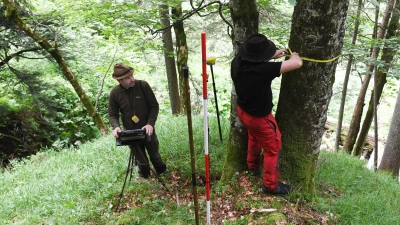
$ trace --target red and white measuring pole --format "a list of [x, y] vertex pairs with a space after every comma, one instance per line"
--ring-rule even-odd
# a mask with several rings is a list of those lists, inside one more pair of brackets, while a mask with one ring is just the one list
[[206, 197], [207, 203], [206, 201], [207, 211], [207, 224], [210, 225], [211, 216], [210, 215], [210, 167], [208, 139], [208, 100], [207, 87], [208, 77], [206, 69], [207, 68], [206, 59], [206, 33], [202, 31], [201, 35], [202, 51], [202, 65], [203, 87], [203, 97], [204, 119], [204, 138], [205, 160], [205, 165], [206, 187], [205, 185], [206, 193]]

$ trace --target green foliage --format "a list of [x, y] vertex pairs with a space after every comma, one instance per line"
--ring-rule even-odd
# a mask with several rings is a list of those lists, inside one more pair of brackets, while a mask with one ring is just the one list
[[31, 107], [33, 102], [29, 99], [24, 100], [23, 104], [16, 104], [16, 101], [9, 96], [0, 97], [0, 116], [3, 120], [0, 120], [0, 150], [1, 148], [0, 159], [2, 163], [8, 164], [10, 159], [25, 157], [36, 153], [40, 148], [41, 144], [45, 145], [50, 143], [51, 138], [51, 134], [43, 134], [42, 131], [50, 128], [43, 120], [40, 113], [35, 107]]
[[[14, 74], [6, 72], [2, 72], [2, 81], [12, 85], [4, 86], [1, 92], [1, 112], [3, 120], [1, 121], [2, 133], [7, 136], [2, 137], [2, 141], [4, 148], [1, 158], [7, 162], [8, 159], [24, 157], [28, 155], [36, 153], [43, 146], [49, 146], [53, 145], [62, 148], [69, 145], [78, 145], [83, 142], [99, 136], [98, 128], [94, 125], [92, 118], [87, 114], [75, 93], [67, 86], [58, 84], [66, 82], [57, 78], [45, 79], [46, 76], [51, 77], [51, 75], [43, 75], [39, 72], [37, 67], [33, 68], [28, 73], [29, 65], [24, 66], [24, 61], [20, 61], [19, 66], [23, 67], [23, 70], [14, 69]], [[48, 74], [53, 74], [54, 67], [46, 67], [43, 71]]]
[[[147, 80], [154, 88], [160, 103], [160, 114], [169, 114], [170, 108], [164, 63], [160, 55], [162, 43], [156, 30], [160, 29], [158, 1], [97, 1], [93, 0], [77, 1], [54, 0], [56, 1], [37, 0], [32, 2], [20, 1], [21, 5], [32, 11], [30, 14], [25, 11], [21, 15], [35, 31], [52, 42], [56, 41], [68, 65], [94, 104], [97, 103], [97, 110], [108, 125], [107, 110], [108, 93], [116, 83], [110, 77], [113, 63], [120, 60], [135, 67], [135, 78]], [[11, 66], [21, 71], [35, 71], [35, 77], [30, 72], [17, 77], [4, 67], [1, 68], [0, 85], [0, 96], [11, 94], [11, 98], [15, 100], [15, 104], [25, 104], [22, 96], [29, 96], [28, 104], [38, 106], [38, 112], [50, 122], [51, 130], [46, 130], [47, 138], [60, 148], [66, 145], [77, 145], [99, 135], [90, 118], [85, 112], [76, 95], [64, 80], [57, 78], [60, 73], [50, 61], [37, 60], [38, 57], [48, 57], [47, 53], [37, 52], [26, 55], [32, 59], [16, 58], [9, 62]], [[185, 27], [191, 31], [187, 33], [187, 40], [190, 51], [188, 66], [191, 68], [192, 108], [194, 114], [202, 113], [201, 94], [201, 79], [199, 65], [199, 30], [207, 32], [207, 50], [217, 55], [218, 63], [214, 67], [220, 118], [228, 118], [230, 114], [231, 81], [229, 75], [229, 64], [232, 57], [230, 38], [226, 33], [226, 25], [215, 12], [219, 4], [213, 4], [201, 11], [202, 17], [195, 15], [185, 21]], [[369, 4], [363, 10], [357, 45], [351, 45], [351, 38], [354, 21], [355, 7], [351, 7], [348, 15], [346, 35], [340, 67], [345, 67], [345, 59], [351, 52], [355, 57], [355, 65], [352, 71], [354, 83], [358, 82], [358, 75], [365, 76], [365, 65], [368, 61], [370, 47], [377, 45], [382, 46], [383, 41], [374, 41], [371, 37], [373, 25], [371, 21], [375, 9], [374, 4]], [[260, 32], [264, 33], [281, 48], [287, 48], [291, 27], [291, 14], [295, 1], [279, 0], [257, 0], [260, 13]], [[1, 19], [0, 26], [12, 26], [5, 34], [0, 44], [6, 46], [11, 42], [20, 44], [21, 48], [9, 48], [8, 54], [24, 48], [38, 47], [38, 45], [5, 20]], [[212, 118], [216, 116], [215, 99], [209, 81], [209, 113]], [[328, 112], [330, 116], [335, 116], [340, 95], [334, 95]], [[350, 111], [358, 89], [357, 84], [351, 84], [353, 88], [348, 101]], [[388, 72], [389, 77], [398, 77], [398, 64], [396, 61]], [[279, 79], [274, 84], [275, 106], [279, 93]], [[398, 44], [397, 39], [384, 40], [391, 47], [397, 49]], [[183, 1], [164, 1], [163, 3], [173, 7]], [[230, 20], [228, 6], [224, 5], [222, 13]], [[339, 93], [341, 80], [339, 74], [337, 83], [335, 93]], [[9, 82], [15, 84], [11, 93], [6, 86]], [[183, 7], [184, 13], [190, 12], [191, 8]], [[396, 94], [391, 91], [383, 95]], [[375, 64], [383, 64], [378, 59]], [[40, 81], [48, 78], [48, 82]], [[346, 121], [352, 115], [348, 114]], [[58, 88], [61, 82], [62, 87]]]
[[[41, 93], [51, 100], [52, 98], [53, 108], [47, 108], [46, 116], [51, 120], [57, 129], [56, 133], [60, 133], [56, 141], [56, 145], [62, 148], [71, 144], [78, 145], [82, 142], [92, 139], [100, 135], [91, 117], [87, 113], [75, 93], [71, 88], [64, 86], [59, 86], [57, 92], [54, 90], [43, 90]], [[54, 84], [61, 82], [59, 81], [54, 81]]]
[[[179, 205], [167, 196], [160, 196], [165, 188], [154, 179], [142, 182], [135, 181], [136, 169], [135, 167], [132, 180], [127, 182], [121, 204], [128, 207], [120, 212], [115, 212], [114, 208], [126, 173], [129, 151], [128, 147], [115, 147], [115, 139], [110, 135], [81, 145], [77, 148], [68, 148], [61, 150], [48, 149], [20, 161], [13, 161], [11, 168], [0, 173], [0, 224], [14, 224], [131, 224], [194, 224], [193, 205], [189, 203]], [[308, 207], [325, 215], [331, 224], [397, 224], [400, 220], [398, 215], [400, 206], [398, 201], [400, 190], [397, 180], [387, 174], [375, 173], [365, 168], [365, 163], [357, 158], [341, 153], [331, 153], [322, 151], [320, 155], [317, 173], [315, 178], [319, 200], [314, 203], [304, 203], [301, 208]], [[187, 136], [186, 117], [179, 116], [170, 118], [163, 118], [156, 124], [160, 140], [160, 150], [168, 165], [169, 171], [182, 173], [184, 179], [190, 179], [188, 140]], [[275, 198], [270, 201], [253, 194], [251, 201], [237, 201], [237, 209], [276, 209], [280, 212], [288, 210], [296, 199]], [[224, 161], [223, 152], [227, 142], [221, 143], [214, 135], [217, 129], [215, 122], [210, 124], [210, 133], [211, 176], [214, 181], [221, 172]], [[194, 126], [196, 169], [198, 174], [204, 174], [202, 117], [194, 116]], [[268, 214], [249, 214], [232, 221], [226, 221], [226, 224], [262, 224], [273, 217]], [[212, 199], [222, 193], [233, 201], [240, 196], [235, 196], [238, 187], [234, 181], [227, 186], [212, 186]], [[205, 201], [200, 200], [200, 217], [205, 215]], [[254, 187], [248, 187], [248, 191], [257, 192], [259, 185], [254, 179]], [[224, 132], [224, 138], [229, 134], [227, 128]], [[173, 187], [174, 183], [167, 183], [167, 187]], [[203, 189], [199, 185], [198, 190], [203, 193]], [[293, 221], [287, 218], [289, 224]], [[188, 194], [183, 192], [178, 195]]]

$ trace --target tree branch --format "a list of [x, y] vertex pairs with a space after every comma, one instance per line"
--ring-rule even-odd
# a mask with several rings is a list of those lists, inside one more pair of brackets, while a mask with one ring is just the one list
[[233, 27], [225, 18], [222, 13], [222, 7], [224, 4], [219, 1], [214, 1], [209, 3], [202, 6], [200, 5], [202, 5], [204, 1], [203, 0], [198, 8], [196, 8], [194, 7], [192, 1], [192, 0], [190, 2], [193, 9], [193, 10], [189, 12], [183, 16], [179, 19], [173, 22], [172, 24], [161, 29], [158, 29], [154, 31], [151, 31], [152, 36], [153, 35], [157, 33], [159, 33], [172, 27], [177, 23], [179, 23], [189, 18], [195, 14], [198, 14], [200, 17], [199, 11], [213, 4], [219, 4], [219, 8], [218, 11], [223, 21], [232, 29], [233, 29]]
[[16, 137], [9, 135], [5, 135], [7, 134], [0, 133], [0, 139], [3, 137], [9, 138], [17, 141], [20, 143], [23, 143], [23, 141], [22, 141]]
[[26, 52], [30, 52], [40, 50], [42, 49], [38, 47], [34, 47], [36, 48], [33, 48], [22, 50], [10, 55], [5, 57], [0, 63], [0, 67], [5, 65], [6, 64], [12, 59], [19, 56], [24, 53]]

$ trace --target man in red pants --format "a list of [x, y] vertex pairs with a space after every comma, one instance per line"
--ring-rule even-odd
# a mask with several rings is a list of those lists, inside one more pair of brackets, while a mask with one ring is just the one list
[[283, 73], [294, 70], [302, 66], [302, 60], [296, 52], [293, 52], [288, 60], [281, 62], [270, 62], [271, 59], [276, 59], [285, 56], [287, 50], [281, 49], [277, 49], [274, 43], [267, 39], [267, 37], [261, 34], [254, 34], [247, 39], [239, 48], [238, 55], [231, 61], [231, 75], [235, 88], [237, 96], [238, 112], [238, 116], [241, 121], [248, 130], [248, 138], [247, 163], [250, 174], [255, 175], [259, 174], [261, 147], [263, 150], [264, 159], [263, 166], [263, 179], [262, 192], [271, 194], [282, 195], [287, 195], [293, 190], [292, 186], [279, 182], [279, 157], [282, 146], [281, 135], [279, 128], [275, 119], [271, 112], [273, 107], [272, 97], [271, 83], [274, 78], [278, 77]]

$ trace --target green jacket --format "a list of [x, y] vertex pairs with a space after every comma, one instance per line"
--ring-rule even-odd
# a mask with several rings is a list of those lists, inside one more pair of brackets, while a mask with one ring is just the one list
[[[121, 114], [123, 128], [120, 128], [124, 130], [140, 129], [147, 124], [155, 127], [155, 123], [159, 112], [159, 105], [154, 93], [149, 85], [146, 81], [140, 80], [135, 80], [135, 85], [129, 89], [125, 89], [122, 85], [118, 85], [111, 90], [109, 98], [109, 103], [108, 108], [109, 118], [112, 128], [121, 127], [119, 118]], [[136, 123], [131, 119], [135, 114], [140, 120]]]

